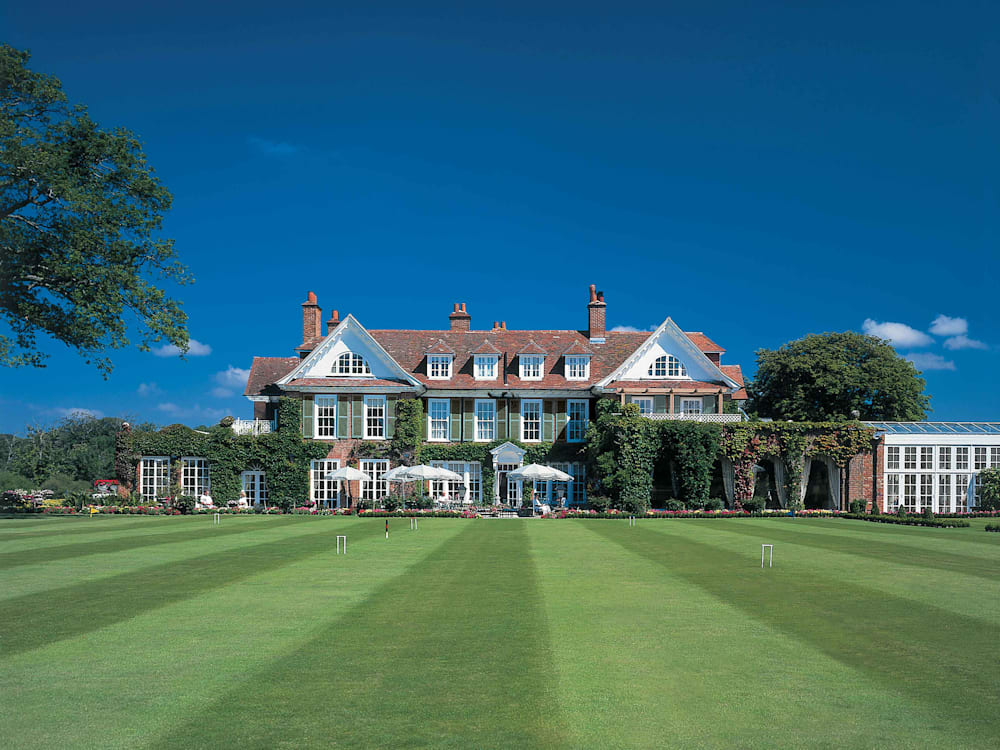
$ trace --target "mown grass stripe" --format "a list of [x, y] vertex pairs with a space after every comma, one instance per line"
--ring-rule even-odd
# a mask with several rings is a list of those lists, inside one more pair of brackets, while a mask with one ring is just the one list
[[471, 522], [462, 531], [416, 565], [382, 587], [306, 645], [254, 675], [154, 747], [226, 746], [248, 748], [301, 747], [381, 747], [504, 748], [558, 747], [565, 744], [565, 732], [554, 710], [556, 693], [548, 630], [524, 523]]
[[118, 532], [126, 529], [162, 527], [166, 528], [191, 521], [188, 517], [165, 516], [119, 516], [99, 514], [93, 517], [79, 516], [48, 516], [46, 520], [26, 527], [13, 525], [10, 518], [0, 518], [0, 544], [28, 539], [46, 537], [69, 536], [77, 534], [96, 534]]
[[[226, 537], [261, 530], [260, 526], [249, 523], [240, 524], [241, 519], [217, 526], [207, 519], [202, 525], [181, 527], [172, 532], [115, 537], [108, 539], [0, 553], [0, 571], [22, 566], [95, 555], [113, 553], [162, 545]], [[272, 521], [272, 529], [290, 524], [287, 519], [282, 518]]]
[[[898, 544], [885, 540], [874, 541], [869, 538], [824, 534], [818, 527], [803, 528], [790, 525], [797, 522], [771, 521], [766, 528], [728, 521], [715, 525], [712, 530], [749, 537], [755, 540], [767, 539], [864, 557], [873, 560], [940, 570], [995, 581], [1000, 579], [1000, 555], [985, 558], [977, 556], [956, 554], [923, 546]], [[949, 534], [971, 533], [970, 529], [942, 530]], [[914, 529], [914, 533], [922, 533], [925, 529]]]
[[[756, 553], [741, 554], [692, 538], [691, 530], [671, 529], [665, 524], [651, 525], [630, 531], [623, 523], [588, 522], [588, 529], [642, 556], [764, 622], [862, 672], [885, 685], [920, 699], [932, 710], [990, 731], [988, 717], [1000, 710], [1000, 674], [995, 667], [1000, 631], [998, 622], [986, 622], [899, 597], [820, 572], [818, 561], [814, 568], [778, 567], [761, 571]], [[942, 689], [941, 681], [946, 674], [948, 689]]]
[[[43, 591], [4, 600], [0, 613], [0, 656], [31, 650], [62, 639], [76, 636], [201, 593], [233, 583], [259, 572], [277, 568], [307, 556], [327, 551], [334, 543], [336, 534], [348, 529], [352, 537], [372, 535], [378, 532], [377, 525], [356, 521], [349, 525], [334, 526], [323, 523], [316, 524], [316, 531], [295, 536], [294, 542], [283, 539], [206, 554], [96, 580]], [[299, 524], [285, 526], [285, 530], [296, 530]], [[300, 523], [316, 523], [307, 517]]]

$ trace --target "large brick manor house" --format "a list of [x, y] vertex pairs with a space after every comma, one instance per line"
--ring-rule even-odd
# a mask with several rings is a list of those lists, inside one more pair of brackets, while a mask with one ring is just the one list
[[[302, 338], [293, 357], [254, 357], [244, 395], [254, 403], [254, 420], [238, 420], [234, 427], [240, 433], [272, 430], [280, 396], [301, 398], [303, 438], [328, 444], [328, 458], [313, 462], [310, 484], [312, 499], [322, 504], [340, 504], [338, 483], [324, 478], [331, 470], [351, 464], [373, 478], [352, 488], [351, 496], [377, 500], [389, 490], [382, 476], [390, 468], [388, 459], [357, 457], [356, 446], [393, 437], [398, 398], [421, 398], [424, 409], [424, 440], [430, 443], [503, 442], [491, 452], [496, 473], [495, 498], [482, 498], [479, 462], [440, 462], [466, 480], [446, 490], [457, 499], [478, 504], [518, 502], [519, 487], [504, 480], [507, 472], [521, 465], [525, 450], [514, 444], [582, 442], [597, 399], [610, 397], [636, 404], [653, 419], [739, 420], [738, 408], [746, 398], [740, 366], [721, 363], [724, 349], [702, 332], [684, 332], [669, 316], [651, 333], [607, 330], [605, 296], [591, 285], [585, 330], [510, 330], [500, 321], [485, 329], [474, 329], [465, 303], [455, 304], [444, 330], [368, 330], [351, 314], [342, 319], [334, 309], [323, 330], [322, 311], [313, 292], [302, 305]], [[581, 462], [558, 466], [578, 479], [567, 490], [571, 502], [585, 501], [584, 467]], [[244, 472], [243, 486], [252, 501], [266, 493], [266, 478], [258, 472]]]

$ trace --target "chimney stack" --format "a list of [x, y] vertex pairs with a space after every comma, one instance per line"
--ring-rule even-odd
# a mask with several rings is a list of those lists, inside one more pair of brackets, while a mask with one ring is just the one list
[[302, 304], [303, 323], [302, 328], [303, 334], [302, 339], [302, 345], [305, 346], [322, 337], [321, 310], [317, 302], [317, 298], [315, 292], [309, 291], [307, 297], [307, 301]]
[[466, 303], [455, 303], [453, 311], [449, 316], [450, 326], [450, 331], [469, 331], [471, 327], [471, 315], [466, 312]]
[[339, 314], [338, 310], [332, 310], [331, 315], [326, 324], [327, 328], [327, 335], [333, 331], [340, 323]]
[[588, 304], [588, 336], [591, 343], [605, 343], [606, 339], [606, 306], [603, 293], [596, 290], [596, 285], [591, 284], [589, 288], [590, 292], [590, 301]]

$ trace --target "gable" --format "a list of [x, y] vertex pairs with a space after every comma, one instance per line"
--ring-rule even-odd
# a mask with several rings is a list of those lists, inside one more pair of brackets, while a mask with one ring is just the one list
[[[615, 380], [638, 381], [698, 381], [723, 383], [732, 388], [739, 387], [737, 383], [712, 362], [687, 334], [681, 331], [671, 319], [667, 318], [616, 370], [597, 385], [603, 386]], [[650, 367], [660, 356], [673, 356], [683, 364], [686, 370], [686, 375], [678, 377], [656, 377], [650, 374]]]
[[[293, 380], [308, 379], [327, 379], [332, 386], [344, 378], [333, 375], [337, 361], [342, 354], [349, 353], [360, 355], [368, 365], [373, 379], [380, 380], [400, 381], [419, 386], [419, 382], [406, 372], [364, 328], [351, 314], [339, 324], [336, 329], [327, 335], [293, 371], [278, 381], [278, 385], [285, 385]], [[363, 376], [351, 375], [355, 379]]]

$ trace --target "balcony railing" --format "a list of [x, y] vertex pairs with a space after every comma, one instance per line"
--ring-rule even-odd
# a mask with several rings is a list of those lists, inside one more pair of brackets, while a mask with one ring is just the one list
[[724, 423], [739, 422], [743, 420], [743, 414], [732, 414], [702, 413], [701, 414], [689, 413], [651, 413], [642, 415], [650, 419], [659, 421], [676, 420], [693, 421], [715, 423]]
[[233, 432], [238, 435], [251, 435], [256, 436], [270, 433], [276, 431], [276, 424], [274, 420], [252, 419], [235, 419], [232, 425]]

